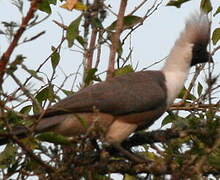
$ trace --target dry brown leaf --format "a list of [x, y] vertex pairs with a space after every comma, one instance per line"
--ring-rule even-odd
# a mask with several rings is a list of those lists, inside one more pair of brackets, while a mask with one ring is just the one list
[[70, 10], [70, 11], [73, 10], [78, 1], [79, 0], [67, 0], [64, 4], [59, 7], [61, 7], [65, 9]]

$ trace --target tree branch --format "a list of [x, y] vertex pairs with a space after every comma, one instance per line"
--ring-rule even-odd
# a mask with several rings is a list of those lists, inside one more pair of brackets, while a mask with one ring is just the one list
[[15, 34], [12, 41], [9, 46], [7, 50], [5, 51], [0, 60], [0, 84], [4, 83], [3, 82], [3, 77], [6, 71], [6, 67], [9, 62], [10, 57], [17, 45], [19, 40], [26, 29], [26, 28], [28, 25], [29, 21], [33, 18], [34, 14], [37, 10], [37, 4], [42, 1], [40, 0], [35, 0], [31, 1], [31, 4], [26, 16], [22, 19], [22, 22], [19, 28]]
[[123, 22], [125, 11], [127, 4], [127, 0], [121, 0], [121, 2], [118, 15], [118, 20], [117, 20], [115, 33], [113, 33], [111, 40], [112, 40], [112, 44], [110, 48], [110, 52], [108, 68], [107, 73], [107, 79], [113, 78], [112, 77], [114, 72], [115, 58], [119, 43], [120, 35], [123, 29]]
[[189, 132], [185, 131], [180, 131], [173, 129], [167, 129], [165, 130], [159, 130], [147, 132], [138, 132], [136, 133], [128, 139], [123, 142], [122, 145], [124, 147], [127, 149], [129, 149], [134, 146], [137, 146], [145, 144], [150, 144], [154, 143], [161, 142], [161, 143], [166, 142], [171, 139], [182, 137], [183, 137], [187, 136]]

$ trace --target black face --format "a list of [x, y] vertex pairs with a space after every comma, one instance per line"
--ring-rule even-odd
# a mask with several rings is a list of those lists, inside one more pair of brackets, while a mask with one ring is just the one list
[[191, 63], [191, 66], [201, 63], [204, 63], [209, 61], [210, 59], [210, 62], [213, 62], [212, 57], [211, 57], [209, 52], [207, 52], [207, 44], [205, 43], [199, 43], [201, 44], [197, 43], [199, 44], [195, 44], [193, 48], [193, 55]]

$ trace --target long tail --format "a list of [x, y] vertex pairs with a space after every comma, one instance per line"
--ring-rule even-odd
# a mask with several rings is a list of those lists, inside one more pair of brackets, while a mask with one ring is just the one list
[[[103, 131], [107, 131], [107, 130], [114, 120], [114, 118], [112, 115], [104, 113], [94, 113], [92, 112], [90, 113], [64, 114], [50, 117], [42, 118], [38, 123], [34, 129], [34, 132], [29, 132], [31, 131], [27, 128], [22, 126], [13, 128], [12, 131], [13, 135], [17, 136], [19, 138], [23, 138], [27, 137], [30, 133], [38, 134], [47, 131], [52, 131], [56, 133], [61, 134], [65, 136], [72, 136], [81, 134], [86, 133], [88, 128], [96, 122], [99, 121], [99, 125], [102, 129]], [[0, 137], [0, 145], [6, 144], [7, 143], [11, 140], [10, 136], [3, 136], [5, 137]]]

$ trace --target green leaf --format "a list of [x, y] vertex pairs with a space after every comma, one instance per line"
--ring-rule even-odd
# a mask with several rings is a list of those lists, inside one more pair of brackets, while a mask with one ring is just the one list
[[35, 97], [38, 101], [41, 105], [42, 103], [42, 102], [47, 100], [54, 101], [54, 100], [56, 96], [53, 91], [53, 86], [49, 86], [45, 88], [40, 91]]
[[[184, 87], [181, 91], [177, 97], [178, 98], [183, 99], [184, 95], [189, 91]], [[186, 100], [194, 100], [197, 98], [195, 96], [190, 93], [189, 93], [187, 97], [186, 96]]]
[[51, 14], [51, 10], [49, 1], [48, 0], [45, 0], [41, 1], [38, 5], [38, 9], [49, 14]]
[[37, 140], [32, 136], [28, 136], [28, 137], [21, 139], [21, 141], [24, 145], [25, 143], [25, 146], [29, 149], [34, 150], [39, 149], [39, 144]]
[[35, 115], [40, 113], [41, 111], [40, 107], [34, 103], [33, 103], [32, 107], [33, 105], [33, 111]]
[[220, 7], [218, 7], [216, 11], [213, 15], [214, 16], [215, 16], [220, 13]]
[[73, 91], [65, 90], [66, 89], [61, 89], [64, 94], [68, 96], [75, 94], [74, 93]]
[[208, 13], [212, 10], [212, 5], [210, 1], [211, 0], [202, 0], [200, 4], [200, 8], [205, 12]]
[[29, 105], [24, 107], [20, 110], [20, 113], [25, 114], [29, 114], [30, 110], [31, 112], [32, 107], [33, 106]]
[[17, 70], [17, 66], [22, 64], [23, 62], [26, 57], [25, 57], [22, 55], [17, 55], [15, 59], [10, 65], [9, 70], [8, 68], [8, 73], [12, 73]]
[[218, 147], [214, 150], [215, 151], [211, 153], [208, 159], [208, 163], [218, 169], [220, 169], [220, 147]]
[[136, 176], [128, 175], [130, 174], [125, 174], [123, 180], [136, 180]]
[[27, 72], [33, 77], [41, 81], [43, 81], [43, 78], [37, 75], [37, 72], [34, 70], [29, 69], [24, 65], [22, 63], [22, 68]]
[[[143, 19], [141, 17], [137, 16], [129, 15], [130, 16], [125, 16], [123, 20], [124, 26], [123, 25], [123, 30], [128, 29], [133, 27], [137, 24], [141, 22], [142, 22]], [[110, 31], [115, 30], [117, 22], [117, 20], [113, 22], [107, 29]]]
[[101, 21], [97, 18], [92, 18], [92, 25], [97, 28], [102, 29], [103, 29], [103, 27]]
[[220, 39], [220, 28], [216, 28], [213, 33], [212, 35], [212, 39], [214, 46]]
[[174, 6], [178, 8], [180, 8], [182, 4], [187, 2], [192, 0], [170, 0], [167, 4], [167, 6]]
[[203, 87], [201, 83], [199, 81], [198, 84], [197, 91], [199, 96], [200, 96], [203, 90]]
[[116, 70], [115, 70], [114, 74], [115, 76], [122, 75], [126, 74], [130, 72], [134, 72], [134, 70], [132, 66], [131, 65], [127, 65], [123, 67]]
[[17, 149], [15, 145], [11, 144], [7, 144], [7, 145], [3, 151], [3, 152], [0, 153], [0, 167], [1, 169], [8, 168], [8, 167], [16, 162], [15, 158], [16, 156]]
[[49, 88], [48, 87], [43, 89], [34, 97], [37, 99], [40, 104], [44, 101], [48, 99], [49, 95]]
[[18, 116], [17, 112], [13, 111], [8, 111], [7, 115], [7, 119], [9, 123], [14, 124], [16, 124], [20, 122], [21, 120], [22, 119]]
[[81, 15], [76, 19], [68, 26], [66, 36], [68, 43], [68, 47], [72, 47], [74, 43], [74, 41], [77, 37], [79, 34], [79, 26], [81, 19], [82, 16]]
[[17, 55], [15, 59], [11, 64], [11, 66], [15, 66], [19, 65], [23, 63], [24, 59], [25, 59], [27, 58], [22, 55]]
[[86, 76], [84, 82], [86, 86], [87, 84], [87, 86], [93, 81], [101, 81], [101, 79], [94, 74], [98, 71], [97, 70], [96, 68], [91, 68], [93, 69], [89, 69], [86, 73]]
[[85, 42], [82, 36], [78, 36], [76, 37], [77, 43], [78, 41], [80, 45], [84, 48], [85, 46]]
[[51, 132], [47, 132], [43, 133], [37, 136], [37, 139], [41, 141], [45, 141], [57, 144], [70, 145], [71, 143], [68, 139], [68, 138], [59, 134], [58, 134]]
[[56, 51], [55, 50], [51, 56], [51, 62], [53, 69], [54, 71], [59, 63], [60, 59], [60, 54]]
[[161, 125], [164, 126], [168, 124], [173, 122], [173, 120], [174, 122], [176, 118], [177, 118], [175, 114], [171, 112], [170, 111], [169, 115], [166, 116], [163, 120]]
[[49, 0], [49, 3], [55, 5], [57, 4], [57, 0]]

